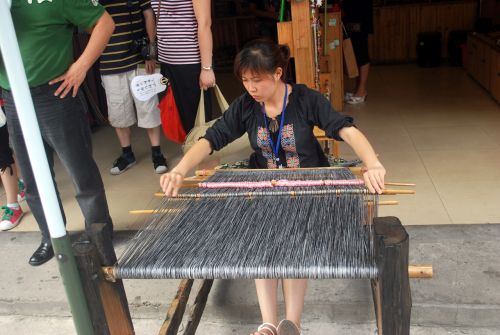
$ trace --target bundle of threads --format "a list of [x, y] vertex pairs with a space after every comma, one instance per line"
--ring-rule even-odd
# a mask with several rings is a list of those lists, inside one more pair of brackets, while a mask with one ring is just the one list
[[[196, 278], [213, 279], [264, 278], [374, 278], [377, 274], [374, 258], [371, 219], [376, 215], [377, 195], [369, 195], [361, 181], [356, 180], [348, 169], [221, 171], [207, 179], [207, 184], [219, 182], [219, 188], [184, 189], [178, 198], [164, 198], [157, 211], [129, 243], [114, 269], [118, 278]], [[243, 184], [264, 187], [265, 192], [257, 188], [239, 187]], [[247, 195], [250, 190], [252, 197], [237, 195]], [[277, 181], [269, 188], [272, 180]]]

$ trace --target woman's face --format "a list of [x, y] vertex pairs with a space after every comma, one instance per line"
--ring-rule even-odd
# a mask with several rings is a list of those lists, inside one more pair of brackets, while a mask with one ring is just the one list
[[269, 100], [273, 97], [279, 84], [282, 71], [279, 67], [274, 73], [255, 73], [250, 71], [246, 71], [242, 72], [242, 81], [245, 88], [252, 97], [258, 102], [265, 102]]

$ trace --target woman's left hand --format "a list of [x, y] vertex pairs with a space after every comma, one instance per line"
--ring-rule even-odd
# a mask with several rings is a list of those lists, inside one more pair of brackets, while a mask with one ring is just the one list
[[385, 187], [384, 180], [386, 172], [385, 168], [383, 166], [379, 161], [373, 165], [363, 168], [363, 175], [365, 182], [366, 187], [368, 188], [371, 193], [381, 194]]
[[199, 83], [201, 89], [206, 90], [209, 88], [216, 86], [215, 75], [213, 71], [214, 70], [206, 70], [202, 69], [200, 74]]

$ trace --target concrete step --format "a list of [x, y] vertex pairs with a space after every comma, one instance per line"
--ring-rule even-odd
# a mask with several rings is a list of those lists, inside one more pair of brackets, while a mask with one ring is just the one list
[[[410, 263], [433, 263], [434, 279], [411, 279], [413, 305], [412, 324], [430, 326], [471, 327], [475, 328], [490, 327], [500, 329], [500, 243], [500, 225], [455, 225], [451, 226], [419, 226], [407, 227], [410, 235]], [[56, 262], [52, 261], [40, 267], [31, 267], [26, 262], [38, 244], [39, 236], [35, 233], [2, 233], [0, 237], [1, 252], [0, 262], [3, 266], [0, 276], [0, 315], [37, 316], [69, 316], [67, 303]], [[305, 327], [314, 327], [318, 324], [372, 324], [374, 319], [373, 306], [368, 280], [310, 280], [303, 318]], [[253, 282], [249, 280], [227, 281], [216, 281], [209, 298], [204, 316], [205, 320], [219, 325], [228, 324], [258, 324], [260, 317]], [[178, 280], [125, 280], [126, 290], [133, 317], [139, 319], [162, 320], [170, 302], [177, 291]], [[124, 242], [130, 237], [130, 233], [118, 233], [115, 242], [119, 253], [123, 248]]]

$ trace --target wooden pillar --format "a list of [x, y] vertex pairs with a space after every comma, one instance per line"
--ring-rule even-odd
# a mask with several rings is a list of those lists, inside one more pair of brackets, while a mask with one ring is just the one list
[[375, 238], [374, 239], [379, 274], [378, 278], [371, 281], [379, 335], [410, 335], [411, 299], [408, 270], [409, 238], [407, 233], [398, 218], [394, 217], [379, 217], [374, 219]]
[[315, 67], [313, 57], [313, 51], [314, 49], [311, 25], [311, 14], [309, 1], [303, 0], [302, 1], [292, 0], [291, 3], [292, 28], [293, 32], [295, 65], [296, 75], [296, 82], [299, 83], [304, 84], [311, 88], [315, 88], [314, 79], [314, 75]]
[[104, 224], [92, 224], [88, 232], [89, 236], [85, 236], [78, 241], [73, 245], [80, 275], [84, 284], [84, 289], [89, 306], [95, 333], [97, 335], [131, 335], [135, 334], [124, 288], [122, 281], [110, 282], [105, 280], [101, 270], [102, 266], [113, 266], [117, 261], [111, 238], [111, 233]]

